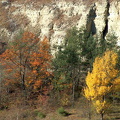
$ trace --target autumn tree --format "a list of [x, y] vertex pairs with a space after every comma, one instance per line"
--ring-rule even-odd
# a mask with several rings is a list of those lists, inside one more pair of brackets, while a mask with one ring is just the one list
[[[6, 84], [9, 87], [13, 88], [14, 87], [20, 87], [20, 90], [21, 88], [24, 94], [26, 91], [26, 89], [30, 89], [31, 91], [34, 89], [40, 88], [42, 85], [46, 83], [47, 84], [49, 80], [49, 76], [51, 75], [50, 66], [50, 62], [51, 58], [49, 41], [48, 41], [46, 37], [43, 41], [40, 41], [38, 37], [32, 33], [30, 32], [21, 32], [21, 34], [19, 36], [18, 35], [14, 41], [10, 42], [8, 47], [6, 51], [1, 55], [0, 56], [2, 65], [4, 66], [5, 72], [5, 78]], [[46, 85], [43, 86], [44, 90]]]
[[95, 107], [97, 111], [97, 112], [101, 114], [101, 119], [103, 120], [103, 116], [107, 109], [108, 109], [109, 105], [108, 99], [111, 92], [113, 92], [116, 87], [114, 87], [118, 84], [116, 83], [120, 84], [119, 70], [116, 67], [116, 66], [118, 59], [118, 54], [113, 51], [108, 50], [108, 51], [105, 52], [103, 56], [100, 57], [96, 57], [95, 62], [93, 64], [93, 68], [92, 72], [88, 72], [86, 79], [86, 86], [84, 90], [84, 94], [87, 99], [92, 102]]
[[[7, 80], [6, 84], [17, 83], [17, 82], [21, 84], [23, 90], [25, 90], [25, 80], [27, 69], [28, 60], [30, 55], [31, 50], [33, 47], [31, 46], [33, 46], [37, 43], [39, 39], [38, 38], [35, 40], [35, 35], [31, 33], [27, 32], [23, 33], [20, 34], [24, 34], [19, 36], [20, 38], [10, 43], [7, 50], [1, 55], [2, 60], [3, 60], [5, 61], [1, 61], [4, 66], [5, 66], [6, 70], [6, 82]], [[33, 41], [34, 39], [35, 41]]]
[[[28, 84], [30, 85], [32, 84], [34, 89], [38, 89], [43, 88], [46, 86], [47, 88], [49, 83], [50, 85], [51, 81], [50, 79], [53, 75], [51, 69], [51, 62], [52, 56], [50, 52], [50, 44], [48, 39], [47, 38], [46, 36], [41, 42], [40, 40], [40, 43], [39, 48], [35, 52], [31, 54], [30, 59], [30, 63], [32, 70], [32, 74], [33, 75], [29, 76], [28, 80]], [[29, 80], [30, 79], [32, 80]]]

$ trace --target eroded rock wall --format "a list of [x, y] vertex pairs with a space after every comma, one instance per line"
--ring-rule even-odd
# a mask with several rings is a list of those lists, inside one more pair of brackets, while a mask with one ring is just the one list
[[11, 32], [8, 28], [1, 28], [2, 33], [3, 35], [4, 31], [7, 36], [6, 31], [8, 31], [9, 40], [10, 39], [17, 33], [19, 28], [22, 27], [23, 29], [32, 31], [39, 35], [41, 39], [45, 36], [46, 36], [50, 39], [52, 46], [55, 44], [60, 44], [63, 40], [67, 30], [68, 29], [74, 26], [78, 27], [76, 28], [80, 28], [83, 26], [87, 28], [87, 30], [93, 34], [98, 34], [102, 36], [102, 37], [106, 37], [107, 34], [112, 33], [114, 32], [118, 37], [118, 42], [120, 38], [120, 2], [115, 0], [111, 2], [107, 0], [103, 0], [95, 2], [91, 4], [86, 3], [81, 0], [82, 1], [74, 2], [65, 2], [64, 0], [58, 1], [57, 0], [53, 2], [45, 5], [43, 5], [43, 4], [36, 7], [31, 4], [27, 5], [22, 4], [18, 4], [17, 2], [9, 4], [4, 6], [9, 11], [8, 13], [9, 19], [14, 22], [11, 22], [14, 27]]

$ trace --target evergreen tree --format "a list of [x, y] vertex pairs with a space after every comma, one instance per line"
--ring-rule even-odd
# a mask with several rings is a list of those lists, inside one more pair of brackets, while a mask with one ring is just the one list
[[83, 29], [85, 28], [77, 30], [78, 29], [74, 27], [73, 29], [68, 30], [67, 34], [66, 34], [64, 42], [62, 45], [58, 46], [58, 53], [57, 51], [54, 61], [53, 59], [54, 72], [55, 78], [54, 87], [61, 90], [62, 88], [63, 90], [65, 86], [61, 88], [61, 84], [65, 83], [65, 85], [68, 84], [72, 84], [72, 88], [73, 98], [75, 97], [75, 90], [76, 92], [81, 84], [82, 88], [84, 84], [84, 81], [81, 80], [83, 75], [84, 76], [85, 76], [89, 68], [91, 72], [92, 70], [92, 65], [95, 59], [98, 55], [102, 55], [107, 49], [112, 49], [116, 47], [116, 37], [113, 35], [109, 36], [105, 39], [97, 37], [97, 36], [95, 37], [91, 34], [87, 33], [87, 30]]
[[[58, 47], [58, 53], [56, 55], [54, 60], [53, 61], [54, 70], [55, 80], [56, 80], [58, 81], [54, 82], [54, 86], [58, 89], [60, 90], [65, 89], [63, 88], [67, 86], [66, 85], [66, 84], [70, 84], [68, 85], [69, 87], [72, 83], [72, 90], [73, 100], [74, 102], [75, 93], [75, 89], [78, 89], [79, 79], [80, 75], [79, 77], [80, 63], [81, 63], [79, 49], [79, 41], [76, 28], [71, 29], [73, 30], [69, 30], [67, 34], [65, 39], [64, 44]], [[64, 83], [65, 85], [66, 86], [63, 86]], [[62, 88], [61, 86], [62, 85]]]

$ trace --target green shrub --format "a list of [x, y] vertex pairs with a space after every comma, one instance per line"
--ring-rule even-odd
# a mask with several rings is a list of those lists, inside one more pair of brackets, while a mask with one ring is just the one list
[[65, 108], [62, 107], [58, 108], [58, 112], [59, 114], [63, 114], [65, 110], [63, 109]]
[[34, 110], [34, 115], [40, 117], [41, 118], [45, 118], [46, 116], [44, 113], [40, 112], [37, 110], [35, 112]]
[[60, 115], [65, 116], [72, 115], [66, 111], [65, 111], [63, 107], [60, 107], [60, 109], [59, 107], [57, 111]]
[[38, 112], [37, 116], [41, 118], [41, 119], [46, 117], [46, 115], [44, 113], [40, 112]]

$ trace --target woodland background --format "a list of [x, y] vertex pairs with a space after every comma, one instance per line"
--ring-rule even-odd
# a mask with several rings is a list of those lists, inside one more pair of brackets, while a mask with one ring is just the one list
[[[65, 37], [63, 44], [58, 46], [54, 45], [54, 49], [57, 50], [56, 54], [52, 55], [50, 49], [50, 45], [49, 41], [46, 36], [42, 41], [33, 33], [26, 31], [21, 30], [14, 40], [10, 42], [6, 47], [5, 51], [0, 55], [1, 74], [0, 87], [0, 107], [2, 115], [1, 119], [9, 119], [9, 117], [12, 119], [37, 119], [41, 118], [48, 119], [62, 119], [60, 118], [55, 118], [56, 114], [52, 112], [57, 111], [60, 115], [70, 117], [74, 117], [70, 119], [75, 119], [74, 112], [71, 112], [71, 110], [80, 110], [79, 112], [81, 113], [76, 119], [97, 119], [96, 116], [100, 119], [118, 119], [120, 118], [114, 114], [119, 114], [119, 104], [120, 96], [119, 92], [120, 88], [120, 71], [119, 69], [120, 65], [119, 46], [117, 46], [117, 38], [113, 33], [106, 38], [102, 38], [96, 37], [86, 31], [84, 28], [78, 29], [74, 27], [68, 30]], [[13, 108], [17, 110], [17, 113], [14, 114], [10, 113], [13, 109]], [[47, 118], [47, 114], [50, 114], [53, 113], [53, 118]], [[10, 116], [6, 117], [8, 112]], [[24, 109], [24, 112], [20, 111]], [[64, 110], [68, 108], [68, 111]]]
[[[46, 36], [42, 39], [34, 32], [28, 31], [21, 29], [15, 37], [10, 41], [4, 36], [1, 38], [10, 42], [0, 42], [0, 108], [0, 120], [37, 120], [41, 119], [50, 120], [101, 120], [111, 120], [120, 119], [120, 49], [117, 43], [117, 38], [114, 32], [106, 36], [102, 35], [100, 36], [89, 31], [83, 27], [79, 29], [75, 27], [71, 27], [73, 28], [68, 29], [61, 45], [54, 45], [53, 48], [51, 46], [50, 41]], [[1, 25], [4, 26], [11, 31], [14, 31], [14, 29], [7, 21], [7, 11], [1, 7], [0, 15], [3, 16], [1, 20]], [[27, 21], [24, 16], [24, 24], [27, 25]], [[55, 54], [50, 53], [52, 48], [55, 52], [56, 50]], [[38, 1], [42, 3], [44, 2], [52, 2], [47, 0], [45, 1]], [[17, 21], [19, 26], [21, 24], [20, 21]], [[88, 4], [89, 6], [89, 2], [94, 2], [89, 0]], [[10, 2], [15, 2], [11, 0]], [[25, 2], [21, 0], [20, 2]]]

